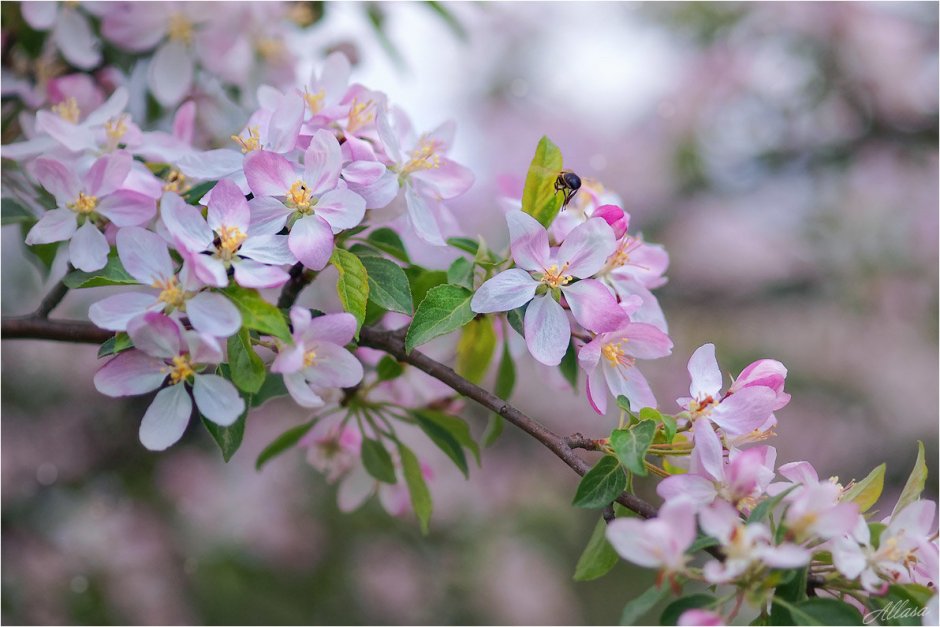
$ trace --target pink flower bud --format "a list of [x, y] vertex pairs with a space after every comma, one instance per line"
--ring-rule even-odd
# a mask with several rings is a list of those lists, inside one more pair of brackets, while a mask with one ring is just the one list
[[618, 240], [626, 233], [629, 225], [629, 215], [621, 208], [615, 205], [607, 204], [599, 207], [593, 212], [592, 217], [602, 217], [613, 229]]

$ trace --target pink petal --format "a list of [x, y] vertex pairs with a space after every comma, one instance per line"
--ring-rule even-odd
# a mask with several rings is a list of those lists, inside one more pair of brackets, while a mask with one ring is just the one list
[[439, 211], [438, 202], [429, 199], [420, 193], [412, 184], [405, 186], [405, 197], [408, 220], [418, 237], [430, 244], [437, 246], [446, 246], [440, 227], [434, 214], [435, 209]]
[[419, 171], [412, 174], [413, 178], [432, 188], [439, 199], [444, 200], [452, 199], [465, 193], [473, 185], [474, 176], [471, 170], [446, 158], [441, 158], [439, 167]]
[[58, 160], [47, 158], [39, 158], [32, 164], [30, 172], [42, 186], [54, 196], [59, 207], [63, 208], [76, 199], [82, 190], [82, 185], [73, 169]]
[[107, 218], [118, 227], [143, 226], [153, 219], [157, 211], [157, 205], [154, 199], [138, 192], [126, 190], [120, 190], [101, 199], [96, 207], [96, 211]]
[[658, 568], [663, 564], [659, 554], [659, 547], [648, 538], [645, 526], [648, 521], [644, 521], [634, 518], [617, 518], [608, 525], [605, 533], [607, 539], [618, 554], [623, 558], [641, 566], [649, 568]]
[[165, 359], [174, 357], [180, 354], [182, 344], [181, 331], [178, 323], [161, 313], [151, 312], [130, 320], [126, 330], [136, 348], [151, 356]]
[[329, 131], [321, 129], [315, 133], [304, 155], [304, 181], [314, 195], [318, 195], [335, 187], [338, 182], [342, 160], [340, 146], [335, 136]]
[[703, 506], [713, 502], [717, 496], [714, 483], [704, 477], [693, 474], [684, 474], [667, 477], [656, 486], [656, 493], [666, 501], [681, 497], [688, 498], [698, 505]]
[[772, 412], [776, 399], [776, 395], [770, 388], [760, 387], [749, 387], [724, 398], [712, 411], [709, 418], [730, 434], [738, 435], [750, 432], [760, 427]]
[[129, 320], [149, 311], [152, 307], [161, 305], [153, 295], [136, 292], [113, 295], [91, 305], [88, 312], [89, 318], [95, 325], [101, 328], [117, 331], [124, 331]]
[[262, 235], [256, 236], [252, 234], [244, 242], [237, 252], [239, 256], [251, 259], [265, 264], [278, 265], [283, 265], [296, 263], [296, 259], [290, 250], [287, 236], [277, 235]]
[[87, 221], [75, 233], [72, 237], [69, 246], [69, 257], [72, 264], [81, 271], [90, 272], [100, 269], [106, 265], [110, 247], [105, 237], [91, 221]]
[[691, 357], [688, 364], [688, 369], [691, 379], [690, 394], [692, 398], [701, 400], [709, 396], [717, 398], [722, 386], [722, 376], [715, 355], [715, 344], [707, 343], [698, 348]]
[[165, 281], [174, 276], [173, 264], [165, 241], [154, 233], [139, 227], [128, 227], [118, 231], [116, 242], [119, 257], [126, 271], [142, 284], [151, 285], [159, 281]]
[[608, 387], [615, 398], [622, 395], [629, 399], [631, 411], [638, 411], [645, 407], [657, 407], [656, 399], [647, 381], [640, 371], [635, 367], [620, 365], [614, 367], [607, 361], [600, 363]]
[[35, 30], [44, 31], [48, 30], [55, 24], [58, 11], [58, 2], [34, 1], [36, 2], [25, 2], [20, 7], [21, 15], [30, 27]]
[[94, 377], [94, 383], [97, 390], [103, 394], [114, 397], [128, 396], [144, 394], [158, 388], [167, 376], [164, 362], [160, 359], [152, 357], [138, 350], [129, 350], [114, 357], [98, 370]]
[[286, 388], [296, 403], [302, 407], [313, 408], [324, 406], [324, 402], [310, 387], [306, 382], [304, 376], [301, 372], [293, 372], [295, 373], [284, 374], [283, 378]]
[[243, 287], [264, 289], [281, 287], [290, 279], [290, 275], [284, 270], [278, 267], [268, 265], [249, 259], [243, 259], [233, 264], [235, 281]]
[[187, 144], [191, 144], [193, 140], [195, 130], [196, 114], [196, 105], [194, 101], [190, 100], [182, 104], [177, 110], [174, 116], [172, 131], [173, 136], [178, 139]]
[[244, 159], [244, 171], [250, 188], [255, 197], [264, 196], [284, 196], [299, 177], [293, 165], [284, 156], [268, 151], [251, 151]]
[[529, 215], [519, 211], [512, 211], [506, 214], [506, 218], [510, 235], [510, 244], [513, 258], [520, 267], [533, 272], [543, 272], [550, 264], [548, 233], [540, 223]]
[[187, 251], [178, 242], [177, 245], [178, 250], [184, 259], [184, 270], [189, 270], [198, 280], [207, 285], [214, 287], [225, 287], [229, 284], [229, 279], [225, 265], [220, 259], [206, 255]]
[[598, 415], [604, 415], [607, 410], [607, 396], [609, 392], [606, 382], [605, 375], [603, 369], [595, 369], [588, 374], [586, 385], [587, 396], [590, 404]]
[[616, 248], [616, 242], [612, 228], [602, 218], [592, 218], [572, 230], [560, 247], [557, 252], [556, 257], [560, 264], [569, 263], [566, 273], [582, 279], [591, 276], [599, 271]]
[[162, 221], [173, 238], [192, 252], [200, 252], [205, 250], [213, 243], [214, 236], [212, 231], [196, 206], [188, 205], [178, 194], [168, 192], [163, 195], [160, 205], [160, 210]]
[[188, 300], [186, 304], [186, 312], [195, 330], [216, 337], [229, 337], [238, 331], [242, 323], [241, 315], [235, 305], [221, 294], [203, 291]]
[[251, 218], [249, 230], [252, 236], [261, 235], [273, 235], [279, 233], [285, 226], [288, 218], [294, 211], [287, 207], [278, 199], [268, 196], [255, 196], [249, 203]]
[[130, 154], [124, 151], [120, 151], [101, 157], [95, 161], [85, 177], [85, 185], [87, 193], [94, 196], [103, 196], [113, 193], [122, 185], [130, 172], [133, 160]]
[[299, 134], [305, 112], [305, 100], [294, 90], [290, 90], [282, 98], [277, 108], [273, 111], [267, 133], [267, 140], [264, 149], [283, 154], [294, 148]]
[[345, 184], [340, 183], [340, 187], [324, 194], [319, 198], [315, 208], [316, 215], [324, 219], [332, 228], [334, 232], [355, 227], [361, 222], [364, 216], [366, 204], [362, 197], [345, 188]]
[[164, 43], [156, 52], [151, 60], [148, 75], [148, 85], [153, 96], [163, 107], [173, 107], [183, 99], [190, 90], [192, 84], [194, 71], [192, 58], [184, 43], [170, 40]]
[[562, 291], [576, 321], [587, 329], [597, 333], [613, 331], [628, 322], [629, 318], [610, 292], [601, 282], [593, 279], [586, 279], [567, 286], [562, 287]]
[[[351, 342], [356, 332], [356, 319], [351, 314], [345, 313], [328, 314], [311, 319], [309, 323], [302, 331], [302, 337], [305, 342], [328, 342], [340, 346], [345, 346]], [[298, 325], [295, 325], [295, 333], [298, 329]]]
[[199, 412], [208, 419], [222, 426], [229, 426], [236, 422], [245, 409], [245, 403], [232, 383], [220, 376], [211, 374], [201, 374], [194, 377], [193, 394]]
[[779, 474], [793, 482], [805, 485], [813, 485], [819, 482], [818, 475], [814, 468], [809, 462], [802, 461], [798, 461], [781, 465], [778, 469]]
[[165, 7], [158, 5], [149, 5], [145, 3], [127, 3], [119, 5], [109, 5], [110, 10], [102, 21], [102, 34], [104, 38], [131, 52], [142, 52], [152, 49], [162, 40], [166, 33], [168, 15]]
[[24, 241], [28, 245], [45, 244], [70, 239], [77, 230], [76, 214], [66, 209], [57, 209], [45, 212], [37, 223], [30, 229]]
[[332, 254], [333, 246], [333, 236], [331, 228], [326, 221], [316, 216], [305, 216], [294, 224], [289, 235], [288, 243], [291, 251], [299, 261], [309, 268], [316, 271], [322, 270], [327, 264]]
[[536, 296], [530, 303], [526, 310], [524, 322], [525, 339], [530, 352], [537, 361], [549, 366], [558, 365], [567, 350], [570, 339], [570, 325], [563, 309], [551, 296]]
[[[180, 158], [178, 164], [181, 172], [188, 177], [195, 179], [217, 180], [230, 175], [238, 171], [242, 168], [243, 163], [247, 163], [247, 158], [238, 151], [229, 149], [216, 149], [203, 152], [191, 153]], [[278, 193], [283, 194], [289, 187], [281, 189]], [[251, 154], [262, 154], [259, 152]]]
[[192, 403], [184, 385], [179, 384], [166, 387], [158, 393], [144, 415], [139, 432], [139, 438], [142, 444], [149, 450], [162, 451], [178, 441], [182, 436], [188, 424], [192, 409]]
[[471, 301], [471, 309], [477, 313], [487, 313], [507, 311], [517, 308], [532, 300], [539, 282], [534, 280], [527, 271], [517, 268], [513, 268], [500, 273], [483, 283], [474, 295]]
[[89, 70], [98, 65], [101, 60], [100, 42], [93, 32], [87, 18], [74, 8], [65, 7], [60, 12], [58, 20], [53, 30], [52, 37], [63, 57], [72, 65], [80, 69]]
[[303, 374], [313, 388], [345, 388], [354, 386], [362, 380], [363, 372], [361, 363], [349, 352], [343, 348], [334, 344], [326, 342], [316, 344], [316, 357], [313, 365], [304, 369]]
[[95, 148], [96, 144], [94, 133], [90, 130], [87, 120], [85, 124], [81, 126], [72, 123], [48, 111], [38, 111], [36, 115], [36, 128], [44, 131], [71, 152], [79, 152]]
[[208, 204], [207, 220], [210, 228], [218, 234], [222, 227], [236, 227], [244, 233], [248, 231], [250, 219], [250, 210], [246, 199], [244, 195], [235, 183], [226, 179], [222, 179], [213, 187], [211, 197]]
[[724, 462], [722, 446], [718, 436], [713, 429], [711, 423], [706, 419], [701, 418], [696, 421], [693, 435], [694, 447], [690, 462], [690, 472], [701, 475], [713, 481], [721, 483], [724, 481]]
[[280, 350], [271, 365], [270, 369], [272, 373], [289, 374], [298, 372], [304, 368], [304, 347], [300, 345], [298, 346], [286, 346]]

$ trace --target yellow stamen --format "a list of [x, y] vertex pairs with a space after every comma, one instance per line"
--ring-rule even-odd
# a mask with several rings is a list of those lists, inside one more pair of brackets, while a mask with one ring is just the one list
[[182, 194], [189, 190], [191, 186], [189, 184], [185, 175], [183, 175], [178, 169], [171, 169], [166, 176], [166, 182], [163, 187], [163, 191], [174, 192], [178, 194]]
[[255, 43], [256, 49], [262, 58], [269, 61], [278, 59], [284, 54], [285, 48], [283, 42], [274, 38], [258, 38]]
[[309, 367], [313, 365], [316, 361], [317, 356], [315, 350], [311, 349], [306, 351], [304, 355], [304, 367]]
[[248, 137], [243, 137], [239, 135], [232, 135], [230, 138], [241, 146], [241, 152], [245, 154], [252, 151], [261, 149], [259, 131], [258, 127], [248, 127]]
[[406, 175], [417, 171], [439, 168], [440, 166], [441, 158], [438, 152], [442, 146], [437, 142], [422, 136], [417, 147], [410, 152], [410, 159], [403, 167], [401, 172]]
[[171, 382], [174, 385], [184, 381], [195, 374], [189, 356], [187, 355], [177, 355], [172, 358], [172, 365], [168, 368], [170, 376]]
[[80, 116], [80, 110], [77, 101], [74, 97], [69, 97], [69, 98], [56, 105], [52, 106], [52, 111], [58, 115], [63, 119], [74, 124], [78, 123]]
[[307, 214], [314, 204], [314, 200], [311, 195], [310, 191], [306, 186], [302, 180], [297, 180], [292, 185], [286, 197], [285, 202], [288, 206], [296, 209]]
[[347, 133], [353, 133], [375, 120], [375, 109], [374, 104], [371, 100], [363, 103], [354, 98], [351, 104], [348, 118]]
[[568, 284], [573, 280], [573, 276], [564, 274], [571, 263], [567, 262], [559, 269], [557, 265], [553, 264], [546, 269], [541, 279], [541, 282], [554, 289]]
[[611, 366], [616, 367], [622, 365], [628, 367], [635, 365], [635, 359], [627, 355], [621, 346], [629, 340], [625, 338], [616, 342], [612, 342], [607, 344], [602, 347], [602, 356], [607, 359]]
[[305, 92], [304, 97], [306, 103], [312, 114], [316, 114], [322, 110], [325, 97], [325, 91], [322, 89], [315, 93]]
[[125, 113], [115, 118], [106, 122], [104, 126], [105, 128], [106, 135], [111, 146], [117, 146], [118, 143], [126, 133], [128, 129], [126, 121], [127, 117]]
[[178, 41], [187, 44], [191, 43], [193, 29], [193, 25], [186, 17], [179, 13], [170, 14], [167, 31], [168, 37], [171, 41]]
[[317, 19], [318, 15], [313, 7], [313, 3], [303, 2], [291, 2], [286, 16], [292, 21], [299, 26], [304, 27], [310, 26]]
[[219, 232], [219, 242], [218, 246], [221, 257], [226, 260], [230, 260], [234, 255], [247, 237], [247, 235], [235, 226], [222, 226]]
[[158, 296], [159, 301], [166, 303], [167, 307], [181, 310], [185, 309], [186, 294], [177, 281], [175, 277], [163, 281], [157, 281], [153, 283], [153, 287], [162, 290]]
[[98, 197], [87, 195], [83, 192], [80, 192], [78, 198], [73, 202], [68, 204], [67, 207], [78, 213], [84, 215], [90, 214], [96, 209], [98, 202]]

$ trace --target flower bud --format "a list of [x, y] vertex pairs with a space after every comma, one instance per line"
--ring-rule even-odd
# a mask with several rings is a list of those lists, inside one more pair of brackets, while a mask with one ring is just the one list
[[602, 217], [613, 229], [618, 240], [626, 233], [629, 225], [629, 215], [621, 208], [615, 205], [607, 204], [599, 207], [593, 212], [592, 217]]

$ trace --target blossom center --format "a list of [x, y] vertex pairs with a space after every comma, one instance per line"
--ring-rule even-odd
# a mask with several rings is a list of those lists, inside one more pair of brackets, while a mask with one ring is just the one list
[[571, 263], [565, 262], [560, 269], [555, 263], [545, 269], [541, 282], [554, 289], [568, 284], [573, 280], [573, 276], [564, 274]]
[[172, 13], [169, 18], [167, 32], [169, 39], [173, 41], [178, 41], [187, 44], [192, 40], [193, 25], [186, 17], [179, 13]]
[[166, 182], [163, 187], [163, 191], [173, 192], [179, 194], [181, 194], [189, 190], [190, 186], [187, 181], [187, 177], [178, 170], [176, 169], [171, 169], [166, 177]]
[[230, 138], [241, 146], [241, 152], [244, 154], [261, 149], [260, 136], [259, 130], [257, 126], [247, 128], [248, 134], [247, 138], [239, 135], [232, 135]]
[[410, 157], [409, 161], [402, 167], [402, 174], [409, 174], [418, 171], [439, 168], [441, 159], [438, 153], [439, 147], [439, 143], [435, 141], [422, 137], [417, 147], [409, 153]]
[[305, 351], [303, 359], [304, 367], [311, 367], [316, 362], [317, 356], [316, 351], [313, 349]]
[[104, 126], [106, 135], [111, 145], [116, 146], [126, 133], [128, 129], [126, 121], [127, 117], [124, 113], [122, 115], [107, 121]]
[[619, 268], [625, 265], [638, 265], [636, 264], [630, 264], [631, 258], [631, 254], [641, 247], [643, 243], [641, 239], [625, 236], [618, 244], [617, 248], [608, 259], [607, 266], [611, 269]]
[[628, 367], [635, 365], [635, 359], [627, 355], [621, 346], [629, 340], [623, 338], [621, 340], [604, 345], [601, 352], [603, 357], [607, 359], [611, 366], [616, 367], [622, 365]]
[[355, 97], [351, 104], [348, 117], [347, 132], [353, 133], [375, 120], [375, 109], [373, 101], [360, 102]]
[[284, 44], [279, 40], [274, 38], [266, 37], [257, 39], [255, 43], [257, 51], [264, 60], [275, 60], [284, 55]]
[[78, 123], [80, 115], [80, 110], [77, 101], [74, 97], [70, 97], [65, 100], [53, 106], [51, 110], [61, 118], [74, 124]]
[[169, 374], [172, 384], [174, 385], [186, 380], [195, 374], [190, 359], [188, 355], [177, 355], [172, 358], [172, 364], [169, 368]]
[[304, 97], [306, 103], [312, 114], [316, 114], [322, 110], [325, 97], [325, 91], [321, 89], [315, 93], [305, 92]]
[[314, 203], [310, 190], [307, 188], [303, 181], [297, 180], [291, 186], [286, 198], [286, 204], [291, 207], [305, 213], [309, 212]]
[[694, 399], [690, 402], [689, 409], [690, 413], [696, 416], [706, 416], [710, 414], [716, 401], [710, 394], [703, 399]]
[[68, 207], [77, 213], [83, 215], [91, 214], [97, 208], [98, 201], [97, 197], [85, 194], [84, 192], [80, 192], [76, 200], [68, 204]]
[[186, 298], [185, 293], [181, 288], [175, 277], [163, 281], [157, 281], [152, 285], [161, 290], [158, 296], [158, 300], [167, 304], [167, 306], [178, 309], [183, 309], [185, 304]]
[[236, 226], [222, 226], [219, 231], [219, 240], [218, 247], [220, 255], [223, 259], [230, 260], [248, 236]]

